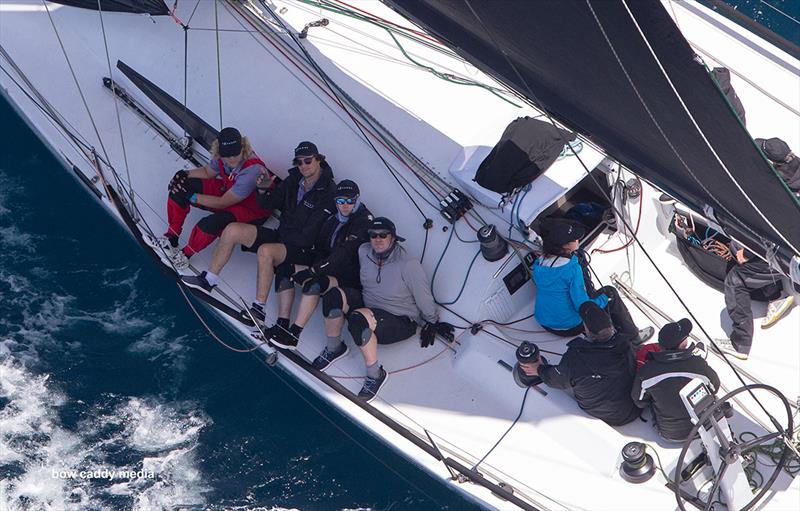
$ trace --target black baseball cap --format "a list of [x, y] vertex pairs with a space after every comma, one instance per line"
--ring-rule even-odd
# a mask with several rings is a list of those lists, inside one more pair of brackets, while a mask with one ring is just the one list
[[579, 313], [583, 323], [589, 332], [595, 334], [599, 333], [608, 328], [613, 326], [610, 316], [605, 310], [592, 301], [586, 301], [579, 308]]
[[358, 186], [354, 181], [345, 179], [338, 183], [336, 191], [336, 197], [352, 198], [358, 196], [360, 193]]
[[785, 162], [791, 151], [787, 143], [780, 138], [774, 137], [775, 138], [765, 139], [758, 138], [754, 141], [760, 148], [767, 158], [773, 162], [780, 163]]
[[372, 222], [368, 228], [368, 232], [388, 232], [398, 241], [405, 241], [405, 239], [397, 235], [395, 225], [392, 221], [385, 217], [377, 217], [372, 220]]
[[295, 157], [302, 157], [315, 156], [319, 154], [317, 147], [315, 144], [309, 141], [303, 141], [298, 144], [294, 151]]
[[658, 342], [661, 347], [667, 350], [672, 350], [677, 349], [680, 344], [688, 337], [692, 330], [693, 326], [692, 322], [688, 318], [684, 318], [676, 322], [667, 324], [659, 331]]
[[586, 232], [585, 226], [577, 222], [559, 218], [547, 218], [542, 221], [540, 230], [543, 241], [548, 244], [557, 245], [563, 245], [573, 241], [582, 239]]
[[226, 127], [220, 131], [217, 138], [219, 147], [219, 155], [222, 157], [230, 157], [239, 155], [242, 150], [242, 137], [240, 133], [236, 128], [230, 127]]

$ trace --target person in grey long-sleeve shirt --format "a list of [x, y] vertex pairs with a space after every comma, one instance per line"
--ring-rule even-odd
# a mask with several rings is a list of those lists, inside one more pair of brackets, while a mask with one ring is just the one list
[[[373, 220], [368, 229], [370, 242], [362, 244], [358, 251], [362, 291], [359, 297], [354, 296], [352, 290], [343, 290], [335, 296], [337, 303], [328, 306], [339, 305], [338, 301], [343, 301], [342, 312], [347, 314], [348, 329], [356, 345], [361, 349], [367, 368], [367, 376], [358, 397], [368, 402], [374, 398], [387, 380], [388, 374], [378, 362], [377, 344], [390, 344], [408, 339], [416, 333], [418, 323], [423, 326], [420, 336], [422, 347], [433, 344], [436, 333], [451, 341], [453, 337], [453, 326], [439, 321], [439, 315], [430, 288], [430, 282], [419, 261], [415, 258], [400, 244], [404, 239], [398, 236], [394, 225], [388, 218], [378, 217]], [[329, 337], [335, 346], [328, 345], [312, 365], [321, 370], [328, 367], [335, 360], [347, 353], [347, 346], [338, 339]]]
[[370, 242], [360, 245], [358, 250], [363, 301], [366, 307], [381, 309], [396, 316], [407, 317], [422, 325], [426, 321], [432, 323], [438, 322], [438, 312], [430, 291], [430, 282], [418, 260], [397, 242], [386, 254], [376, 254]]

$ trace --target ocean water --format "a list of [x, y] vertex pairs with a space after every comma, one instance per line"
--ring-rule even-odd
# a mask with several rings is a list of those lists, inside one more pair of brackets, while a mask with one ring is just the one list
[[172, 282], [163, 276], [133, 240], [71, 177], [5, 102], [0, 102], [3, 142], [0, 151], [0, 510], [167, 509], [475, 509], [458, 494], [429, 478], [301, 389], [305, 402], [255, 356], [230, 352], [215, 342], [199, 324]]
[[[477, 509], [466, 500], [423, 474], [300, 388], [301, 398], [254, 356], [232, 353], [219, 346], [198, 323], [173, 284], [160, 273], [134, 242], [59, 164], [6, 103], [0, 100], [1, 137], [0, 153], [0, 510], [167, 509]], [[789, 0], [730, 0], [732, 5], [799, 44], [800, 3]]]
[[[793, 0], [725, 0], [725, 2], [747, 16], [753, 19], [794, 44], [800, 45], [800, 2]], [[709, 0], [698, 0], [709, 7], [714, 7]]]

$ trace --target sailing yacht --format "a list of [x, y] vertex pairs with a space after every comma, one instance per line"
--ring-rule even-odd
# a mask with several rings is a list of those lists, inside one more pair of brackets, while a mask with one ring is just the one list
[[[391, 378], [371, 403], [357, 399], [365, 367], [357, 349], [324, 372], [310, 365], [326, 343], [321, 314], [305, 327], [297, 350], [276, 349], [260, 338], [248, 306], [255, 294], [255, 255], [236, 250], [212, 292], [177, 286], [197, 322], [214, 315], [229, 328], [209, 333], [225, 349], [241, 350], [263, 359], [292, 386], [302, 386], [437, 480], [487, 508], [539, 510], [708, 509], [721, 503], [732, 509], [797, 509], [800, 502], [796, 419], [800, 389], [800, 308], [796, 307], [770, 329], [757, 329], [748, 361], [737, 360], [713, 350], [714, 339], [726, 337], [729, 326], [723, 296], [709, 266], [699, 261], [708, 251], [686, 244], [675, 226], [688, 224], [705, 239], [736, 240], [772, 265], [791, 294], [800, 286], [800, 205], [751, 140], [778, 137], [800, 149], [800, 53], [793, 44], [760, 36], [698, 3], [681, 1], [480, 2], [476, 0], [399, 0], [346, 2], [342, 0], [63, 0], [0, 0], [0, 82], [2, 93], [66, 167], [172, 279], [180, 280], [168, 257], [151, 242], [166, 230], [167, 186], [175, 171], [206, 165], [212, 143], [223, 126], [236, 126], [271, 170], [284, 179], [299, 141], [312, 141], [327, 158], [336, 180], [354, 179], [372, 213], [393, 219], [408, 251], [421, 259], [442, 318], [457, 327], [455, 337], [422, 349], [417, 337], [380, 348], [380, 359]], [[529, 269], [540, 248], [537, 230], [542, 220], [587, 203], [599, 204], [606, 213], [582, 242], [598, 284], [616, 286], [640, 328], [692, 317], [696, 347], [720, 376], [719, 401], [696, 411], [701, 439], [671, 445], [658, 438], [649, 416], [615, 428], [585, 414], [568, 394], [542, 385], [520, 387], [511, 374], [523, 341], [535, 343], [552, 364], [565, 352], [567, 340], [545, 331], [532, 316], [536, 293]], [[510, 122], [521, 117], [537, 119], [576, 133], [555, 161], [529, 184], [507, 194], [487, 190], [473, 179]], [[747, 114], [746, 128], [708, 73], [726, 67]], [[500, 258], [483, 258], [478, 232], [488, 227], [508, 246]], [[191, 257], [190, 275], [208, 269], [214, 246]], [[278, 316], [273, 295], [265, 308], [269, 324]], [[185, 225], [192, 225], [206, 214], [193, 209]], [[687, 395], [687, 407], [703, 396], [700, 388]], [[765, 313], [763, 305], [754, 305], [757, 323]]]

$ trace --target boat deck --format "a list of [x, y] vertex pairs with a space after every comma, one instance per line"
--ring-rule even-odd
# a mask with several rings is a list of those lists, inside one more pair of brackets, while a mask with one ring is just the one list
[[[584, 414], [567, 394], [550, 388], [520, 390], [499, 360], [513, 365], [516, 345], [523, 339], [538, 343], [553, 362], [567, 342], [543, 331], [531, 318], [507, 328], [485, 325], [485, 331], [458, 330], [456, 343], [420, 349], [417, 338], [380, 348], [380, 359], [391, 378], [372, 406], [426, 445], [428, 433], [443, 454], [471, 468], [502, 436], [525, 404], [518, 423], [477, 469], [489, 480], [506, 482], [522, 500], [539, 509], [633, 510], [674, 508], [674, 497], [660, 476], [638, 486], [625, 482], [618, 474], [620, 448], [630, 441], [644, 440], [656, 448], [667, 471], [681, 450], [661, 443], [648, 421], [614, 428]], [[237, 125], [271, 169], [284, 176], [297, 141], [313, 140], [329, 160], [337, 179], [355, 179], [371, 212], [393, 218], [411, 253], [421, 254], [426, 237], [421, 216], [350, 117], [333, 98], [330, 90], [260, 33], [262, 27], [239, 14], [231, 3], [180, 2], [175, 16], [189, 24], [186, 67], [184, 63], [184, 30], [171, 18], [103, 12], [110, 65], [120, 59], [182, 102], [186, 70], [186, 106], [214, 126]], [[281, 19], [295, 30], [323, 16], [331, 20], [326, 28], [312, 28], [302, 46], [337, 84], [445, 182], [458, 186], [450, 170], [468, 147], [493, 145], [511, 119], [540, 113], [511, 95], [446, 82], [406, 58], [384, 29], [291, 0], [273, 0]], [[165, 228], [166, 185], [176, 169], [190, 166], [100, 83], [109, 72], [98, 13], [48, 3], [49, 10], [92, 115], [90, 119], [42, 2], [0, 0], [0, 44], [22, 73], [16, 73], [4, 57], [0, 62], [21, 83], [22, 74], [61, 116], [100, 156], [105, 154], [125, 182], [129, 173], [143, 221], [159, 235]], [[758, 44], [753, 36], [697, 5], [673, 7], [689, 40], [732, 69], [734, 86], [748, 111], [748, 124], [754, 137], [780, 136], [794, 148], [800, 147], [799, 62], [782, 53], [769, 60], [746, 44]], [[468, 322], [446, 312], [442, 318], [462, 327], [487, 319], [505, 322], [530, 315], [536, 292], [530, 281], [510, 297], [501, 279], [520, 262], [514, 254], [491, 264], [480, 258], [466, 275], [477, 245], [453, 240], [444, 254], [451, 233], [434, 200], [400, 159], [369, 137], [434, 226], [428, 233], [423, 265], [430, 276], [442, 255], [434, 292], [440, 300], [453, 299], [467, 278], [463, 297], [451, 307]], [[728, 325], [722, 295], [698, 281], [680, 261], [673, 242], [656, 229], [659, 191], [645, 185], [640, 236], [646, 248], [711, 337], [722, 336]], [[747, 362], [734, 361], [755, 380], [780, 388], [792, 402], [800, 393], [800, 306], [769, 330], [756, 329], [752, 356]], [[388, 426], [380, 418], [285, 356], [279, 356], [280, 367], [367, 430], [443, 481], [451, 477], [445, 465]], [[615, 273], [674, 319], [688, 316], [637, 248], [594, 257], [593, 266], [606, 285]], [[76, 146], [3, 74], [0, 79], [5, 94], [59, 156], [91, 180], [96, 174], [88, 154]], [[501, 85], [437, 44], [428, 47], [402, 40], [405, 49], [418, 63], [495, 88]], [[222, 274], [224, 295], [249, 302], [255, 293], [255, 255], [237, 251]], [[364, 371], [362, 356], [353, 350], [326, 372], [351, 392], [359, 392]], [[782, 473], [764, 509], [796, 509], [800, 498], [800, 483]], [[325, 344], [320, 313], [305, 328], [297, 354], [311, 361]], [[451, 483], [471, 498], [498, 509], [519, 509], [474, 483]], [[755, 431], [765, 416], [745, 398], [735, 427]], [[475, 210], [504, 233], [508, 228], [509, 213], [477, 204]], [[358, 5], [404, 27], [410, 24], [377, 1]], [[729, 390], [741, 385], [718, 356], [707, 356]], [[115, 68], [112, 77], [156, 113], [155, 108]], [[555, 199], [531, 196], [530, 214], [534, 216]], [[619, 235], [600, 235], [594, 246], [620, 246], [624, 241]], [[603, 156], [587, 143], [582, 155], [593, 169]], [[637, 324], [660, 326], [628, 301]], [[207, 268], [212, 247], [191, 259], [195, 268]], [[476, 235], [463, 219], [454, 228], [467, 241]], [[714, 28], [691, 11], [699, 10], [726, 30]], [[226, 318], [250, 343], [248, 327]], [[163, 114], [160, 120], [179, 134], [182, 130]], [[185, 225], [193, 225], [204, 213], [193, 211]], [[575, 169], [576, 161], [568, 157], [556, 164]], [[275, 299], [271, 293], [268, 315], [275, 318]], [[777, 402], [764, 397], [767, 408], [776, 410]], [[760, 305], [755, 305], [756, 321], [764, 314]]]

